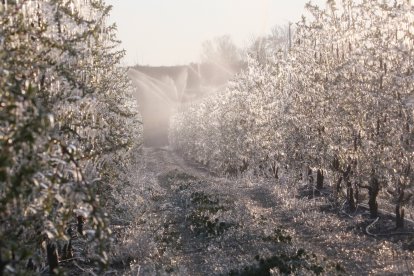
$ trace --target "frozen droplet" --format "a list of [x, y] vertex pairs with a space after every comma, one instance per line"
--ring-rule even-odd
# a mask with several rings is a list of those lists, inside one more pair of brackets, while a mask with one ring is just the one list
[[72, 2], [71, 1], [70, 6], [71, 14], [74, 14], [74, 10], [75, 6], [74, 8], [74, 3]]
[[53, 126], [54, 128], [54, 118], [53, 114], [48, 114], [48, 120], [52, 128]]

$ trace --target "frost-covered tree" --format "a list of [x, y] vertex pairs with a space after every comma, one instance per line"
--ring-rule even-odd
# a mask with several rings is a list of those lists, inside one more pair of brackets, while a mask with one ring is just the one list
[[132, 147], [137, 137], [136, 132], [131, 130], [131, 125], [135, 125], [133, 107], [128, 102], [130, 88], [125, 70], [118, 67], [119, 61], [123, 54], [115, 50], [117, 43], [113, 26], [106, 25], [106, 21], [110, 8], [101, 0], [79, 1], [73, 0], [39, 1], [1, 1], [0, 6], [0, 192], [0, 271], [6, 273], [22, 273], [30, 259], [30, 269], [36, 266], [38, 270], [45, 266], [45, 249], [57, 240], [69, 240], [68, 229], [77, 217], [87, 220], [89, 235], [99, 242], [95, 260], [106, 263], [104, 241], [107, 230], [106, 219], [100, 201], [100, 191], [111, 182], [116, 182], [119, 175], [109, 172], [117, 170], [113, 159], [119, 158], [120, 152]]
[[267, 35], [263, 35], [252, 39], [246, 50], [250, 57], [252, 57], [262, 64], [267, 63], [273, 57], [275, 53], [280, 51], [286, 53], [291, 46], [291, 42], [293, 38], [293, 32], [291, 22], [285, 26], [281, 26], [277, 25], [272, 28], [271, 33]]
[[294, 26], [295, 31], [288, 54], [276, 50], [266, 63], [250, 60], [248, 69], [231, 83], [226, 91], [192, 107], [175, 118], [176, 125], [172, 129], [173, 140], [180, 150], [185, 145], [202, 163], [215, 164], [211, 167], [223, 173], [229, 168], [234, 171], [249, 169], [277, 176], [277, 168], [284, 167], [284, 173], [295, 179], [301, 175], [306, 184], [311, 184], [319, 189], [323, 188], [324, 175], [328, 175], [335, 192], [346, 196], [350, 210], [354, 209], [361, 187], [367, 190], [371, 215], [377, 216], [379, 191], [384, 188], [389, 199], [395, 202], [397, 219], [403, 217], [401, 206], [409, 201], [412, 188], [412, 166], [413, 158], [412, 137], [413, 110], [412, 101], [413, 81], [413, 6], [407, 1], [343, 1], [328, 1], [325, 10], [308, 3], [307, 8], [312, 18], [304, 18]]

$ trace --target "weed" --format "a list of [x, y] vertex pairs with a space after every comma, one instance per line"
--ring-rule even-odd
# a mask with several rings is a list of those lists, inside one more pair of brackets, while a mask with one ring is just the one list
[[220, 211], [225, 210], [224, 206], [220, 205], [218, 198], [208, 195], [203, 192], [193, 192], [190, 197], [191, 206], [193, 209], [187, 217], [187, 218], [190, 223], [190, 227], [197, 235], [208, 236], [216, 236], [221, 234], [231, 226], [231, 224], [221, 221], [217, 218], [213, 217]]
[[265, 241], [271, 241], [275, 243], [291, 243], [292, 241], [292, 237], [285, 232], [284, 230], [278, 228], [274, 230], [273, 234], [264, 238]]
[[257, 255], [255, 258], [255, 264], [250, 265], [246, 266], [240, 271], [234, 270], [230, 271], [229, 275], [235, 276], [236, 275], [244, 276], [257, 275], [271, 275], [271, 270], [278, 269], [279, 273], [284, 274], [290, 274], [305, 270], [310, 273], [312, 272], [317, 275], [321, 275], [324, 271], [323, 267], [317, 263], [317, 259], [314, 254], [308, 255], [304, 249], [298, 249], [296, 253], [291, 255], [283, 253], [274, 255], [268, 258], [261, 258]]

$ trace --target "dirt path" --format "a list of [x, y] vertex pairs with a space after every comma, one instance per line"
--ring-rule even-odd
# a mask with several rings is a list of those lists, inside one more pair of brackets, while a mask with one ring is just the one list
[[[297, 275], [311, 275], [317, 273], [325, 275], [408, 275], [413, 269], [413, 257], [411, 253], [404, 251], [396, 244], [383, 240], [378, 240], [362, 234], [362, 230], [355, 225], [355, 220], [346, 219], [334, 213], [323, 213], [320, 208], [327, 203], [322, 199], [318, 200], [298, 199], [289, 187], [279, 185], [272, 181], [252, 181], [247, 178], [239, 179], [228, 179], [214, 176], [204, 169], [189, 163], [167, 148], [155, 149], [143, 149], [141, 158], [145, 161], [139, 173], [144, 172], [154, 177], [151, 188], [151, 197], [146, 200], [147, 207], [138, 222], [133, 225], [131, 231], [135, 235], [124, 238], [133, 244], [137, 242], [137, 251], [141, 250], [130, 267], [130, 274], [135, 275], [223, 275], [248, 273], [242, 275], [269, 275], [269, 268], [273, 268], [274, 273], [293, 273]], [[143, 236], [147, 237], [145, 241], [133, 240]]]
[[[256, 188], [240, 187], [240, 183], [223, 178], [214, 177], [205, 170], [185, 161], [173, 152], [165, 149], [145, 149], [145, 160], [147, 160], [147, 169], [157, 172], [158, 183], [164, 190], [166, 196], [159, 202], [159, 206], [165, 206], [155, 211], [164, 213], [165, 228], [162, 237], [164, 247], [161, 251], [173, 249], [167, 259], [161, 258], [160, 262], [176, 264], [175, 267], [166, 267], [167, 272], [184, 271], [190, 275], [204, 275], [219, 274], [229, 272], [235, 263], [233, 257], [253, 263], [255, 255], [251, 255], [254, 246], [257, 256], [260, 250], [266, 248], [261, 246], [262, 241], [256, 230], [247, 229], [248, 220], [252, 219], [250, 215], [251, 211], [243, 204], [239, 204], [238, 201], [249, 201], [250, 207], [268, 205], [270, 190], [263, 187]], [[253, 199], [245, 198], [245, 194], [251, 194]], [[238, 222], [243, 220], [245, 225]], [[245, 193], [239, 193], [242, 189]]]

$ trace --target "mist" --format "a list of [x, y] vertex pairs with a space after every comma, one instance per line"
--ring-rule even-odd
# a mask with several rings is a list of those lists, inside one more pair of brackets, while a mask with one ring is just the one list
[[161, 66], [137, 65], [129, 68], [128, 75], [132, 82], [135, 89], [134, 96], [138, 103], [140, 113], [143, 119], [144, 133], [144, 145], [148, 147], [161, 147], [169, 144], [168, 140], [169, 124], [171, 118], [174, 113], [183, 109], [187, 105], [198, 101], [205, 97], [213, 94], [224, 88], [229, 80], [231, 79], [245, 67], [245, 62], [241, 59], [242, 51], [236, 47], [232, 41], [230, 36], [226, 35], [203, 43], [202, 61], [197, 63], [192, 63], [187, 65], [167, 66]]

